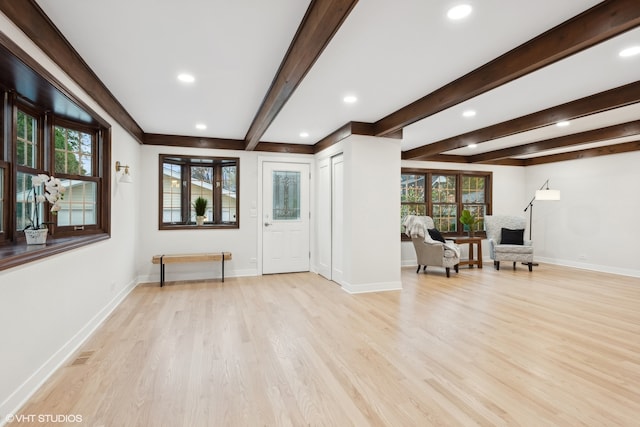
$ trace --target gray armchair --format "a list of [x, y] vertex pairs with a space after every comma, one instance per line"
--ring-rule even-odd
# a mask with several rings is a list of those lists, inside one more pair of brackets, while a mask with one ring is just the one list
[[460, 254], [459, 248], [451, 240], [445, 243], [438, 241], [432, 239], [427, 230], [435, 228], [432, 218], [428, 216], [420, 216], [408, 215], [404, 222], [405, 234], [410, 235], [417, 257], [418, 267], [416, 273], [420, 272], [420, 267], [423, 266], [423, 272], [426, 272], [427, 266], [436, 266], [445, 268], [446, 276], [450, 278], [450, 269], [454, 268], [456, 274], [459, 270]]
[[[514, 233], [507, 230], [524, 230], [526, 227], [526, 219], [522, 217], [501, 215], [488, 215], [484, 217], [487, 236], [489, 242], [490, 256], [494, 263], [494, 267], [499, 270], [501, 261], [506, 261], [513, 262], [513, 269], [516, 270], [516, 263], [521, 262], [527, 264], [530, 272], [532, 271], [533, 263], [533, 248], [532, 241], [520, 237], [525, 233]], [[503, 241], [503, 235], [511, 237], [510, 234], [517, 234], [522, 240], [522, 244], [513, 244], [513, 241]], [[506, 229], [507, 234], [503, 234], [503, 229]]]

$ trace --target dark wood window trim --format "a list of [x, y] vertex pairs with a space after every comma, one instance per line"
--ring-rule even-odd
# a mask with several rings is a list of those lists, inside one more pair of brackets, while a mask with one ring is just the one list
[[[3, 206], [2, 231], [0, 235], [0, 271], [38, 260], [110, 238], [111, 168], [111, 132], [110, 125], [75, 96], [36, 62], [6, 38], [0, 36], [0, 89], [2, 96], [1, 114], [2, 124], [0, 135], [0, 173], [4, 173], [3, 179], [5, 195]], [[48, 148], [53, 144], [53, 123], [75, 129], [92, 132], [97, 153], [95, 181], [99, 183], [96, 215], [99, 226], [80, 230], [53, 229], [45, 245], [26, 245], [23, 235], [16, 231], [14, 210], [16, 185], [15, 179], [18, 168], [13, 147], [15, 135], [15, 118], [16, 104], [27, 113], [37, 113], [41, 123], [43, 151], [40, 162], [36, 168], [28, 168], [30, 172], [53, 174], [53, 150]], [[27, 98], [27, 94], [34, 94], [37, 102]], [[18, 93], [16, 88], [23, 88], [26, 92]]]
[[[459, 207], [458, 211], [461, 212], [462, 206], [461, 178], [465, 176], [479, 176], [486, 177], [488, 181], [485, 191], [487, 210], [489, 216], [492, 212], [492, 193], [493, 173], [489, 171], [452, 170], [428, 169], [410, 168], [401, 168], [401, 174], [425, 175], [425, 211], [428, 216], [432, 215], [433, 204], [431, 200], [430, 176], [435, 175], [453, 175], [457, 176], [456, 183], [456, 203]], [[462, 235], [463, 231], [455, 232], [442, 232], [443, 237]], [[485, 231], [477, 231], [475, 234], [480, 237], [486, 237]], [[401, 233], [401, 240], [408, 241], [411, 239], [403, 233]], [[463, 225], [458, 221], [458, 230], [462, 230]]]
[[[240, 159], [236, 157], [225, 157], [160, 154], [158, 169], [158, 230], [213, 229], [236, 229], [240, 227]], [[184, 168], [205, 165], [214, 167], [214, 182], [221, 182], [221, 168], [228, 165], [236, 165], [236, 185], [235, 192], [236, 196], [235, 213], [235, 222], [221, 222], [222, 203], [221, 205], [223, 185], [214, 186], [213, 190], [214, 205], [213, 203], [214, 217], [214, 222], [207, 222], [199, 227], [191, 219], [171, 223], [163, 221], [164, 197], [163, 187], [164, 169], [165, 162], [180, 166], [182, 171], [181, 184], [186, 181]], [[186, 213], [190, 210], [189, 193], [182, 190], [181, 197], [182, 218], [189, 217]]]
[[9, 164], [1, 159], [0, 162], [0, 182], [2, 186], [0, 189], [3, 195], [4, 199], [0, 201], [1, 204], [0, 209], [0, 247], [3, 245], [7, 236], [6, 232], [9, 228], [9, 217], [12, 216], [8, 214], [8, 206], [9, 206], [7, 198], [9, 194]]
[[[68, 120], [53, 117], [52, 121], [52, 125], [49, 129], [52, 146], [49, 155], [49, 160], [52, 172], [55, 167], [55, 150], [53, 146], [55, 137], [53, 129], [57, 126], [89, 134], [92, 136], [92, 174], [83, 176], [54, 172], [56, 177], [62, 179], [76, 179], [88, 182], [92, 182], [96, 184], [97, 195], [101, 196], [103, 180], [100, 175], [100, 165], [102, 144], [101, 143], [103, 130], [72, 122]], [[105, 202], [100, 196], [96, 201], [96, 224], [86, 225], [82, 225], [82, 230], [75, 226], [56, 226], [56, 235], [63, 236], [68, 236], [87, 233], [92, 233], [100, 230], [101, 221], [104, 216], [102, 206]]]

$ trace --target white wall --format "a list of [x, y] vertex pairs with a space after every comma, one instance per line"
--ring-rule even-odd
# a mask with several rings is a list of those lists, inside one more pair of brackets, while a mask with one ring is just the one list
[[[0, 272], [0, 414], [9, 414], [16, 410], [91, 332], [136, 284], [137, 276], [136, 255], [138, 251], [136, 235], [139, 210], [137, 199], [140, 183], [120, 184], [113, 175], [112, 194], [111, 239]], [[1, 13], [0, 27], [4, 33], [41, 64], [79, 98], [85, 102], [112, 125], [112, 159], [122, 161], [131, 166], [134, 176], [140, 169], [140, 145], [110, 117]]]
[[532, 236], [536, 257], [540, 261], [632, 276], [640, 277], [640, 262], [637, 251], [637, 243], [640, 236], [638, 216], [640, 212], [640, 192], [637, 187], [640, 182], [640, 152], [627, 153], [554, 163], [525, 168], [526, 183], [525, 187], [530, 200], [533, 194], [549, 178], [550, 188], [561, 190], [561, 201], [534, 201]]
[[[160, 278], [159, 266], [150, 262], [154, 255], [166, 253], [210, 252], [224, 251], [232, 253], [233, 259], [225, 263], [225, 277], [252, 276], [260, 273], [260, 260], [261, 254], [259, 246], [261, 239], [258, 218], [260, 211], [259, 183], [260, 159], [271, 159], [275, 161], [301, 161], [305, 156], [247, 151], [221, 150], [160, 146], [143, 146], [141, 150], [142, 154], [140, 180], [146, 184], [145, 190], [140, 195], [140, 204], [145, 207], [142, 212], [138, 235], [140, 240], [137, 261], [140, 282], [158, 282]], [[239, 171], [239, 187], [240, 205], [239, 210], [240, 228], [222, 229], [195, 228], [184, 230], [158, 230], [158, 205], [159, 154], [194, 155], [236, 157], [240, 158]], [[220, 277], [222, 266], [206, 263], [192, 263], [188, 264], [173, 264], [165, 267], [165, 281], [194, 280]], [[313, 164], [313, 156], [306, 156], [305, 160]]]
[[[561, 201], [534, 201], [532, 221], [532, 239], [534, 243], [536, 261], [640, 277], [640, 265], [634, 249], [639, 233], [632, 218], [640, 211], [640, 192], [633, 186], [640, 181], [640, 152], [627, 153], [526, 167], [519, 167], [403, 161], [402, 166], [412, 168], [489, 170], [493, 171], [493, 213], [523, 215], [529, 223], [529, 212], [522, 212], [546, 179], [550, 179], [550, 188], [561, 190]], [[402, 242], [402, 265], [416, 265], [414, 250], [410, 242]], [[483, 243], [483, 254], [486, 262], [489, 254], [485, 239]], [[464, 244], [462, 257], [466, 257]]]
[[[159, 266], [151, 263], [152, 255], [168, 253], [209, 252], [223, 251], [232, 253], [233, 259], [225, 263], [225, 277], [253, 275], [258, 274], [257, 254], [258, 170], [258, 153], [254, 152], [157, 146], [143, 146], [142, 151], [142, 163], [141, 180], [146, 183], [147, 189], [140, 194], [140, 203], [145, 207], [139, 229], [140, 243], [137, 266], [140, 282], [159, 282]], [[216, 229], [196, 228], [185, 230], [158, 230], [158, 182], [159, 154], [197, 155], [235, 157], [240, 158], [239, 171], [239, 185], [240, 205], [239, 210], [240, 228], [226, 229]], [[165, 267], [166, 280], [193, 280], [220, 276], [221, 266], [203, 263], [173, 264]]]

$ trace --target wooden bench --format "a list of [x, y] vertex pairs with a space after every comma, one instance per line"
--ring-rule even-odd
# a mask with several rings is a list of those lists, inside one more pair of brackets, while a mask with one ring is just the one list
[[222, 282], [224, 282], [224, 266], [225, 260], [231, 260], [233, 255], [229, 252], [217, 252], [213, 253], [200, 253], [178, 254], [172, 254], [154, 255], [152, 258], [152, 264], [160, 264], [160, 286], [164, 286], [165, 272], [165, 264], [176, 263], [202, 262], [215, 261], [221, 261], [222, 269]]

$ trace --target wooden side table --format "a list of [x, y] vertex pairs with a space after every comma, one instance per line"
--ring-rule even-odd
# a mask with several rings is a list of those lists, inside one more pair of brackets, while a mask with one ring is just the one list
[[[450, 237], [446, 236], [445, 239], [453, 240], [457, 244], [468, 244], [469, 248], [469, 259], [460, 261], [460, 266], [467, 265], [471, 268], [475, 265], [481, 269], [483, 265], [482, 264], [482, 238], [478, 237], [465, 237], [467, 236]], [[477, 247], [477, 251], [474, 251], [474, 243]]]

